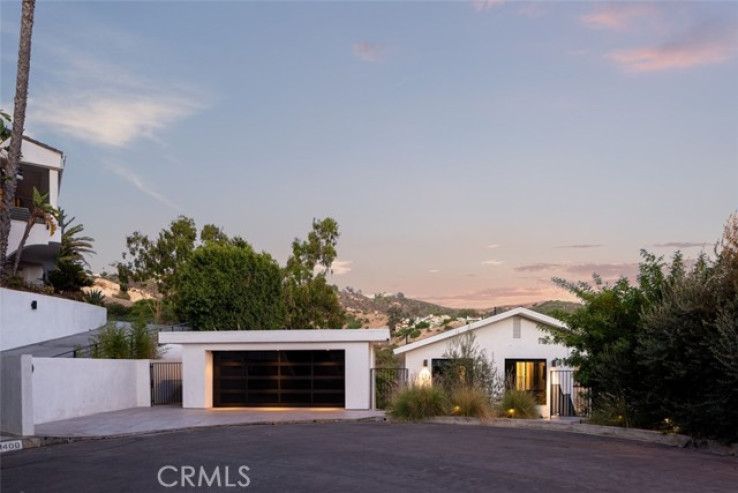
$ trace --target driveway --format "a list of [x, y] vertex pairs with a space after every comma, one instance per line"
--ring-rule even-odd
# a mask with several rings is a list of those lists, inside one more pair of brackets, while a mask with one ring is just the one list
[[738, 459], [691, 450], [610, 438], [536, 430], [448, 425], [381, 423], [337, 423], [329, 424], [258, 425], [226, 427], [72, 443], [3, 454], [0, 485], [3, 492], [138, 492], [151, 491], [368, 492], [561, 492], [586, 491], [609, 492], [735, 492], [738, 481]]

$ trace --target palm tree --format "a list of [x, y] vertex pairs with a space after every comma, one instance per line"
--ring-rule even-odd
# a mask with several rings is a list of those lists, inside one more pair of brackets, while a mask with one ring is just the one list
[[57, 216], [58, 224], [62, 234], [61, 245], [57, 258], [57, 263], [64, 262], [69, 262], [80, 263], [89, 267], [89, 264], [85, 258], [85, 255], [97, 254], [92, 248], [93, 238], [88, 236], [76, 236], [84, 231], [84, 224], [70, 225], [75, 221], [75, 217], [68, 219], [65, 211], [60, 208], [57, 212]]
[[47, 202], [48, 194], [41, 194], [35, 186], [33, 189], [33, 202], [23, 235], [15, 254], [15, 261], [11, 276], [16, 276], [22, 255], [22, 251], [29, 236], [31, 230], [38, 220], [42, 219], [50, 229], [50, 237], [56, 232], [56, 225], [54, 218], [57, 213], [56, 209], [52, 205]]
[[[25, 122], [25, 116], [27, 103], [30, 67], [31, 41], [35, 8], [35, 0], [23, 0], [19, 46], [13, 121], [10, 145], [8, 151], [8, 160], [2, 165], [1, 184], [3, 189], [2, 200], [0, 204], [0, 282], [4, 282], [8, 278], [7, 271], [7, 259], [8, 241], [11, 225], [10, 213], [14, 200], [17, 180], [16, 174], [21, 158], [21, 146]], [[13, 275], [15, 275], [20, 255], [20, 249], [17, 254]]]

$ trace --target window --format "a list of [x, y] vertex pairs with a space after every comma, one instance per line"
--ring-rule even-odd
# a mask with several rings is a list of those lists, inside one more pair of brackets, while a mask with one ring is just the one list
[[513, 338], [517, 339], [521, 338], [521, 321], [520, 317], [514, 317], [513, 320]]
[[457, 373], [459, 379], [470, 383], [472, 379], [472, 361], [466, 359], [434, 358], [431, 362], [431, 373], [434, 382], [443, 383], [450, 383], [449, 379], [453, 372]]
[[505, 359], [505, 367], [506, 383], [507, 387], [531, 392], [535, 397], [538, 404], [546, 405], [546, 359], [525, 360], [519, 359]]

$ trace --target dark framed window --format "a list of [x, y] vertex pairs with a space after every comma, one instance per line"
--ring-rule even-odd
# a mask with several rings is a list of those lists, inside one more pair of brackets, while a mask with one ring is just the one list
[[431, 360], [431, 374], [434, 382], [451, 384], [451, 379], [458, 379], [467, 383], [471, 383], [473, 379], [473, 362], [467, 359], [435, 358]]
[[531, 392], [535, 397], [538, 404], [546, 405], [546, 383], [547, 365], [545, 359], [505, 359], [505, 365], [506, 387]]

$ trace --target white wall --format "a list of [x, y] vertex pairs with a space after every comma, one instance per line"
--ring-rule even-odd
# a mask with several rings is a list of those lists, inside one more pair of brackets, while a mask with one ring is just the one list
[[150, 379], [149, 360], [125, 360], [46, 358], [33, 358], [32, 392], [33, 396], [33, 423], [37, 424], [121, 409], [150, 406]]
[[345, 350], [345, 409], [365, 410], [371, 408], [370, 389], [370, 369], [374, 366], [373, 355], [368, 342], [353, 342], [311, 343], [307, 343], [197, 344], [182, 344], [183, 382], [183, 408], [210, 408], [213, 404], [213, 374], [212, 351], [286, 350]]
[[26, 436], [34, 434], [34, 426], [32, 412], [32, 358], [29, 354], [20, 356], [3, 356], [0, 360], [0, 383], [2, 390], [2, 395], [0, 401], [0, 430], [8, 433]]
[[[547, 376], [553, 359], [564, 358], [569, 355], [569, 350], [562, 345], [542, 344], [539, 340], [549, 334], [538, 328], [538, 324], [523, 317], [518, 317], [521, 322], [520, 338], [513, 338], [513, 321], [515, 317], [511, 317], [473, 330], [478, 346], [487, 352], [487, 357], [493, 357], [499, 374], [504, 379], [505, 359], [545, 359], [547, 363]], [[448, 350], [450, 339], [429, 344], [404, 353], [406, 367], [409, 371], [411, 381], [417, 379], [423, 367], [424, 360], [428, 360], [429, 368], [433, 358], [443, 358], [443, 354]], [[550, 386], [547, 380], [547, 405], [538, 407], [542, 415], [547, 418], [549, 412], [550, 392]]]
[[[0, 350], [11, 349], [92, 330], [105, 324], [107, 320], [107, 309], [86, 303], [79, 302], [33, 293], [11, 290], [0, 287]], [[34, 299], [37, 303], [37, 309], [32, 309], [31, 304]]]

